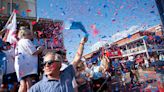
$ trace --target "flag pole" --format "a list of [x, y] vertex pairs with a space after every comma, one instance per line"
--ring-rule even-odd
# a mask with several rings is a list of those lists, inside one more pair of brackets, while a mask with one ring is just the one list
[[15, 11], [14, 9], [6, 24], [2, 31], [2, 33], [6, 32], [3, 38], [4, 41], [6, 41], [8, 34], [9, 33], [5, 31], [7, 30], [5, 30], [7, 25], [9, 24], [14, 15], [14, 11]]
[[32, 22], [29, 22], [31, 32], [32, 31], [33, 33], [33, 27]]
[[10, 0], [10, 15], [12, 12], [12, 0]]
[[13, 9], [13, 11], [6, 24], [5, 23], [5, 28], [7, 24], [8, 26], [8, 24], [12, 18], [14, 14], [15, 9], [14, 11]]
[[8, 25], [12, 18], [14, 14], [14, 11], [13, 11], [7, 22], [4, 27], [0, 32], [0, 35], [4, 34], [4, 33], [6, 29], [7, 24]]

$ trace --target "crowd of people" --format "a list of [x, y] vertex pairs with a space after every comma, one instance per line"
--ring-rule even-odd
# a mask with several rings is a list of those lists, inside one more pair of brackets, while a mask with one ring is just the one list
[[[128, 85], [130, 83], [133, 88], [136, 85], [140, 87], [142, 82], [145, 82], [139, 78], [142, 75], [140, 71], [146, 71], [152, 69], [157, 72], [159, 69], [160, 71], [161, 80], [162, 78], [163, 80], [163, 68], [164, 64], [163, 53], [161, 52], [157, 60], [152, 57], [149, 59], [144, 54], [140, 55], [135, 55], [137, 56], [130, 60], [128, 58], [112, 59], [109, 58], [104, 54], [101, 53], [105, 51], [101, 51], [100, 54], [99, 52], [97, 57], [95, 54], [96, 58], [92, 59], [93, 60], [83, 62], [83, 64], [81, 64], [81, 68], [77, 67], [79, 68], [80, 75], [82, 75], [78, 77], [81, 78], [86, 81], [79, 84], [84, 84], [79, 87], [84, 90], [91, 88], [91, 91], [96, 92], [119, 92], [123, 90], [126, 92], [127, 91], [132, 91], [132, 89], [127, 89], [129, 88], [123, 89], [122, 88], [126, 87], [127, 83]], [[162, 80], [161, 81], [160, 80], [162, 86], [163, 84]], [[129, 83], [128, 82], [128, 78], [130, 78], [130, 79]], [[82, 92], [86, 92], [84, 91], [79, 91]], [[153, 60], [149, 60], [151, 59], [155, 59]], [[78, 83], [79, 83], [78, 79], [77, 82]], [[87, 85], [90, 84], [90, 86]], [[114, 81], [115, 79], [115, 83]], [[85, 87], [84, 85], [85, 83]], [[81, 80], [80, 81], [81, 83]]]
[[[69, 64], [68, 67], [60, 71], [61, 66], [64, 61], [65, 56], [62, 56], [61, 51], [58, 50], [60, 49], [52, 50], [48, 50], [43, 46], [39, 46], [36, 48], [34, 44], [32, 42], [33, 37], [33, 32], [25, 27], [21, 27], [19, 30], [17, 37], [18, 38], [16, 44], [11, 44], [0, 39], [1, 44], [0, 51], [2, 55], [1, 56], [1, 65], [3, 73], [3, 77], [1, 87], [1, 91], [24, 92], [31, 91], [29, 92], [34, 92], [38, 91], [45, 92], [45, 90], [49, 92], [73, 92], [72, 80], [73, 80], [75, 76], [75, 72], [76, 68], [75, 68], [79, 62], [82, 56], [84, 45], [87, 40], [87, 38], [86, 37], [82, 38], [76, 55], [75, 56], [74, 61], [73, 59], [72, 64]], [[43, 61], [38, 61], [38, 56], [40, 54], [44, 57]], [[37, 82], [37, 78], [40, 82], [35, 85], [32, 87], [31, 86]], [[41, 65], [44, 73], [42, 73], [41, 72], [41, 70]], [[37, 75], [41, 74], [42, 79], [40, 81], [41, 77]], [[45, 80], [47, 80], [47, 84], [46, 85]], [[4, 32], [1, 32], [2, 36]], [[2, 37], [5, 38], [5, 37], [6, 36]]]
[[[94, 54], [94, 58], [87, 60], [83, 60], [82, 57], [85, 43], [87, 42], [87, 37], [82, 38], [79, 45], [77, 52], [72, 62], [70, 64], [66, 57], [66, 51], [61, 49], [47, 49], [43, 46], [39, 46], [36, 48], [32, 41], [33, 37], [33, 32], [25, 27], [20, 27], [17, 38], [18, 38], [16, 46], [8, 42], [4, 42], [1, 38], [0, 41], [0, 60], [1, 66], [3, 73], [3, 77], [1, 87], [1, 91], [5, 92], [9, 91], [14, 92], [53, 92], [107, 92], [118, 92], [122, 86], [126, 86], [126, 73], [130, 73], [129, 76], [131, 80], [130, 82], [132, 85], [136, 84], [140, 85], [138, 69], [145, 69], [151, 67], [155, 61], [148, 60], [147, 57], [138, 55], [132, 60], [128, 60], [127, 58], [115, 59], [111, 59], [106, 56], [104, 49], [100, 50], [100, 52]], [[159, 59], [160, 61], [164, 61], [164, 54], [160, 52]], [[115, 82], [114, 89], [111, 81], [117, 79], [118, 82]]]

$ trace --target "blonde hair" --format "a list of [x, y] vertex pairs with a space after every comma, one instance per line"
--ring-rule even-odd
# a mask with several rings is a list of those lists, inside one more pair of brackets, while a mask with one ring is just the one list
[[18, 33], [18, 38], [21, 39], [22, 38], [27, 34], [33, 32], [30, 30], [25, 28], [21, 28]]

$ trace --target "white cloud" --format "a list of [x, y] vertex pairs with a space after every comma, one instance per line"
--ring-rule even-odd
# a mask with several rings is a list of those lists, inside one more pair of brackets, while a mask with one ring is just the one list
[[101, 47], [105, 45], [107, 42], [108, 41], [98, 41], [98, 42], [91, 46], [91, 51], [93, 51], [97, 50]]
[[143, 28], [140, 27], [136, 25], [132, 26], [127, 30], [122, 31], [117, 33], [113, 35], [111, 36], [113, 37], [111, 37], [113, 41], [116, 41], [126, 37], [129, 35], [133, 34], [143, 29]]
[[105, 39], [109, 41], [99, 41], [93, 45], [91, 47], [91, 51], [95, 51], [96, 50], [100, 47], [104, 46], [105, 44], [109, 44], [113, 42], [121, 39], [127, 37], [127, 36], [135, 33], [141, 30], [143, 30], [143, 28], [136, 25], [132, 26], [127, 30], [122, 31], [117, 33], [113, 35], [112, 36], [110, 39]]

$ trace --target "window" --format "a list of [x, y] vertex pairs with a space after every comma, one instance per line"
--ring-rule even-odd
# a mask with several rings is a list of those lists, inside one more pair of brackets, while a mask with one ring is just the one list
[[[15, 8], [15, 10], [19, 10], [19, 5], [15, 3], [12, 3], [12, 12]], [[7, 8], [7, 14], [9, 14], [10, 16], [11, 6], [10, 8], [11, 3], [8, 3]]]

